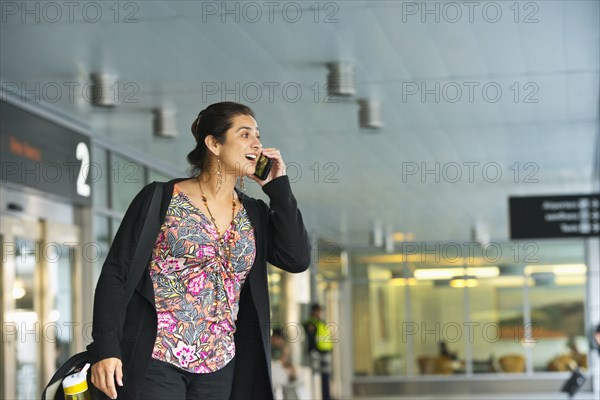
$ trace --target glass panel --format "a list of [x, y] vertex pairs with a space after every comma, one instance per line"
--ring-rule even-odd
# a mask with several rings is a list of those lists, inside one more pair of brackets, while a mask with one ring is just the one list
[[[49, 297], [52, 302], [49, 309], [48, 322], [56, 327], [56, 337], [52, 340], [55, 344], [55, 352], [56, 368], [60, 367], [73, 353], [71, 348], [72, 342], [72, 317], [73, 289], [72, 285], [73, 273], [73, 266], [72, 262], [74, 258], [73, 248], [59, 243], [53, 243], [45, 249], [44, 254], [48, 262], [48, 275], [49, 281], [45, 282], [45, 286], [49, 292]], [[48, 332], [45, 328], [44, 333]]]
[[97, 250], [99, 252], [94, 258], [94, 282], [97, 282], [99, 276], [104, 262], [108, 254], [110, 242], [112, 239], [109, 235], [109, 218], [96, 215], [94, 219], [94, 238]]
[[108, 185], [110, 176], [107, 159], [107, 151], [95, 145], [92, 149], [92, 160], [88, 175], [92, 185], [93, 203], [95, 207], [109, 208], [108, 199], [109, 187]]
[[111, 178], [113, 185], [112, 193], [113, 199], [113, 209], [117, 211], [125, 212], [127, 208], [136, 195], [144, 187], [144, 168], [134, 162], [118, 156], [114, 155], [110, 166]]
[[407, 318], [405, 308], [408, 286], [414, 284], [414, 279], [405, 279], [401, 277], [400, 269], [371, 264], [357, 266], [352, 269], [360, 269], [369, 281], [358, 281], [353, 285], [352, 305], [354, 344], [354, 371], [357, 376], [371, 375], [388, 376], [402, 376], [407, 374], [407, 367], [408, 363], [406, 351], [408, 344], [404, 329]]
[[154, 181], [162, 182], [169, 181], [171, 178], [157, 171], [150, 169], [149, 170], [148, 179], [148, 183], [150, 183]]
[[32, 240], [15, 237], [17, 248], [14, 259], [15, 267], [15, 276], [12, 295], [15, 301], [14, 320], [18, 331], [16, 343], [16, 370], [15, 381], [17, 399], [32, 399], [37, 397], [40, 378], [39, 374], [40, 356], [38, 341], [39, 321], [38, 315], [35, 310], [36, 293], [35, 282], [36, 258], [36, 243]]
[[325, 281], [330, 280], [340, 280], [343, 278], [342, 265], [342, 249], [339, 243], [322, 239], [317, 239], [316, 244], [316, 255], [318, 260], [317, 265], [317, 270], [318, 278]]
[[490, 278], [478, 278], [479, 286], [469, 288], [470, 318], [470, 330], [465, 332], [472, 343], [473, 373], [518, 372], [524, 372], [525, 364], [525, 355], [522, 341], [524, 329], [523, 322], [523, 297], [525, 279], [522, 266], [507, 266], [495, 267], [481, 267], [490, 270], [497, 269], [498, 276]]
[[531, 330], [533, 366], [534, 371], [567, 371], [576, 366], [587, 368], [589, 345], [585, 333], [585, 323], [584, 304], [585, 300], [586, 264], [564, 264], [562, 265], [538, 265], [526, 267], [526, 273], [531, 279], [530, 295], [532, 332]]
[[283, 284], [283, 271], [274, 267], [270, 264], [268, 264], [268, 275], [269, 297], [272, 319], [272, 325], [276, 325], [280, 326], [282, 321], [284, 321], [284, 310], [282, 310], [282, 296], [285, 296]]
[[[534, 372], [566, 371], [577, 366], [586, 367], [589, 342], [585, 335], [586, 268], [582, 242], [566, 241], [540, 241], [496, 245], [496, 254], [486, 247], [485, 257], [473, 258], [472, 263], [457, 263], [409, 262], [404, 270], [396, 263], [404, 262], [396, 255], [380, 255], [369, 250], [353, 254], [351, 272], [353, 279], [352, 297], [354, 369], [355, 376], [382, 375], [427, 375], [462, 374], [471, 371], [475, 374], [492, 373], [511, 379], [507, 372], [525, 373], [530, 363]], [[397, 348], [386, 344], [386, 335], [396, 340]], [[388, 353], [393, 357], [397, 352], [402, 361], [392, 360], [391, 373]]]
[[374, 375], [373, 358], [373, 341], [370, 327], [372, 323], [373, 316], [370, 315], [369, 284], [355, 284], [353, 287], [352, 300], [353, 330], [353, 350], [354, 372], [356, 376]]
[[414, 368], [416, 373], [424, 375], [434, 374], [439, 375], [465, 373], [464, 355], [465, 343], [465, 333], [468, 327], [465, 323], [464, 287], [460, 288], [450, 287], [449, 281], [417, 280], [416, 285], [410, 287], [411, 293], [411, 309], [414, 323], [405, 323], [404, 330], [408, 340], [412, 339], [415, 359]]
[[122, 220], [120, 219], [113, 218], [111, 219], [110, 236], [110, 243], [112, 244], [113, 241], [119, 226]]

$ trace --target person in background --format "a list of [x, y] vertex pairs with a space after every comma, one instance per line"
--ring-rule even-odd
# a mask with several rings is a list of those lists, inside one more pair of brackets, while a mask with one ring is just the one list
[[333, 345], [333, 341], [326, 322], [321, 317], [321, 307], [318, 303], [311, 306], [311, 313], [309, 317], [303, 324], [307, 335], [307, 349], [310, 358], [313, 371], [320, 371], [321, 378], [322, 400], [331, 400], [329, 385], [331, 357], [331, 353]]
[[280, 328], [274, 328], [271, 338], [271, 347], [272, 361], [278, 363], [286, 370], [288, 378], [288, 382], [296, 381], [296, 374], [295, 369], [291, 361], [290, 349], [283, 334], [283, 330]]
[[272, 381], [276, 400], [281, 400], [286, 398], [286, 387], [297, 379], [295, 369], [291, 361], [290, 349], [287, 343], [281, 328], [274, 328], [271, 338], [271, 359]]
[[439, 348], [440, 356], [447, 358], [451, 360], [457, 360], [457, 356], [455, 352], [450, 352], [445, 341], [441, 341], [439, 344]]

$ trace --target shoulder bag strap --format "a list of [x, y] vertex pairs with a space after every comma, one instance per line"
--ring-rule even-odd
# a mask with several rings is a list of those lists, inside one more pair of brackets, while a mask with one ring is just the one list
[[125, 293], [126, 305], [128, 304], [143, 273], [147, 264], [148, 258], [152, 251], [156, 237], [154, 236], [160, 228], [160, 220], [159, 215], [164, 183], [160, 182], [156, 182], [156, 184], [149, 210], [144, 223], [140, 237], [138, 241], [130, 269], [130, 273], [126, 283]]

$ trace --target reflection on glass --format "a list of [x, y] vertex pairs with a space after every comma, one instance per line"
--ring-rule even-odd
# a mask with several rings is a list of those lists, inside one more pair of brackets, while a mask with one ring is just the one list
[[13, 297], [16, 303], [13, 320], [16, 325], [18, 333], [16, 343], [16, 371], [15, 380], [16, 394], [18, 399], [31, 399], [37, 397], [40, 377], [38, 373], [39, 363], [39, 355], [37, 337], [40, 330], [38, 316], [35, 309], [35, 295], [36, 243], [31, 240], [15, 237], [17, 248], [14, 258], [15, 268], [15, 276], [13, 290]]
[[94, 260], [94, 282], [96, 282], [99, 276], [104, 262], [108, 253], [110, 244], [109, 240], [113, 240], [109, 236], [109, 218], [97, 215], [94, 217], [94, 238], [98, 254], [88, 255], [87, 256]]
[[272, 322], [276, 324], [283, 320], [282, 300], [282, 296], [285, 296], [282, 277], [283, 277], [282, 271], [276, 268], [269, 264], [268, 267], [268, 282], [269, 290], [268, 292], [272, 318]]
[[92, 158], [88, 174], [88, 178], [92, 185], [93, 201], [95, 207], [109, 208], [108, 199], [108, 183], [110, 179], [107, 157], [107, 151], [97, 146], [92, 147]]
[[73, 290], [72, 286], [73, 272], [73, 267], [72, 262], [74, 258], [73, 248], [59, 243], [53, 243], [45, 248], [44, 254], [48, 263], [48, 274], [49, 282], [45, 282], [45, 286], [50, 293], [53, 302], [51, 309], [47, 318], [49, 323], [57, 327], [55, 330], [51, 329], [44, 329], [44, 334], [53, 336], [45, 338], [51, 343], [55, 343], [55, 363], [56, 369], [65, 362], [71, 354], [72, 339], [72, 314]]
[[568, 371], [573, 368], [579, 367], [587, 369], [588, 365], [587, 358], [589, 344], [585, 334], [585, 316], [584, 312], [585, 292], [585, 280], [586, 266], [582, 264], [572, 264], [570, 265], [538, 265], [526, 267], [526, 272], [530, 279], [531, 286], [529, 291], [531, 307], [531, 335], [533, 339], [532, 348], [533, 366], [535, 371]]
[[407, 339], [404, 329], [406, 320], [405, 309], [405, 301], [407, 286], [411, 284], [408, 279], [395, 277], [389, 268], [371, 265], [364, 269], [368, 271], [369, 282], [354, 284], [352, 300], [354, 343], [354, 371], [357, 376], [366, 375], [386, 375], [401, 376], [407, 374]]
[[154, 170], [150, 169], [149, 168], [148, 175], [148, 183], [150, 183], [154, 181], [161, 182], [165, 182], [170, 180], [171, 178]]
[[135, 196], [144, 186], [144, 167], [140, 166], [134, 162], [118, 156], [114, 154], [110, 167], [110, 177], [112, 184], [113, 210], [125, 212], [127, 208]]
[[[432, 254], [429, 260], [421, 254], [411, 258], [393, 254], [381, 254], [368, 250], [363, 254], [354, 253], [351, 267], [352, 285], [353, 345], [354, 371], [356, 376], [406, 374], [440, 376], [444, 374], [493, 374], [510, 378], [509, 373], [526, 374], [530, 365], [534, 372], [566, 371], [576, 367], [587, 368], [589, 343], [585, 336], [585, 314], [587, 267], [582, 262], [584, 254], [582, 243], [569, 241], [548, 243], [502, 243], [503, 256], [473, 257], [469, 263], [452, 261], [440, 254], [438, 263], [433, 262], [437, 255]], [[389, 361], [385, 358], [396, 354], [403, 358], [396, 372], [390, 372]], [[402, 262], [409, 266], [409, 273], [401, 268]]]
[[[524, 349], [521, 344], [523, 333], [523, 288], [525, 280], [523, 274], [523, 266], [499, 266], [500, 275], [496, 277], [487, 279], [479, 279], [479, 286], [469, 290], [471, 333], [473, 362], [472, 367], [474, 373], [484, 373], [507, 372], [511, 369], [515, 372], [524, 372]], [[512, 360], [519, 365], [508, 366]]]
[[440, 375], [459, 374], [465, 372], [465, 335], [469, 328], [464, 319], [465, 314], [464, 291], [471, 289], [450, 287], [448, 280], [434, 281], [419, 280], [417, 285], [411, 287], [411, 310], [414, 323], [406, 325], [406, 333], [410, 332], [414, 342], [415, 371], [422, 375]]

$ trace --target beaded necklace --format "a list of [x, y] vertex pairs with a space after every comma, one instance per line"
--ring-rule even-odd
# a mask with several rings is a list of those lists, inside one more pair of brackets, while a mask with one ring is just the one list
[[[233, 246], [234, 234], [230, 235], [228, 242], [228, 246], [224, 249], [224, 237], [222, 237], [218, 227], [210, 209], [208, 205], [207, 199], [203, 191], [199, 177], [198, 182], [200, 188], [202, 200], [205, 206], [208, 211], [211, 221], [215, 228], [217, 234], [219, 247], [227, 251], [227, 258], [226, 262], [228, 267], [230, 268], [232, 267], [231, 258], [231, 250]], [[232, 192], [232, 214], [230, 227], [231, 225], [232, 229], [234, 225], [235, 211], [236, 205], [235, 196], [234, 192]]]

